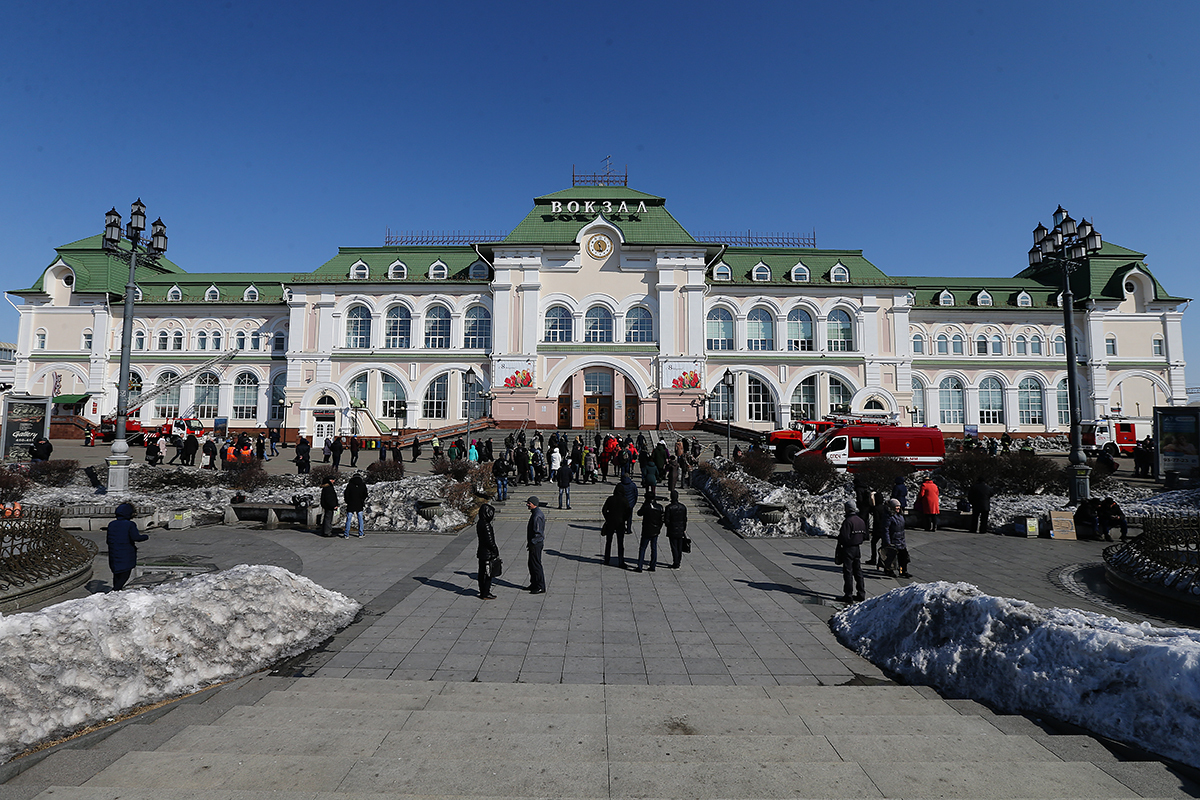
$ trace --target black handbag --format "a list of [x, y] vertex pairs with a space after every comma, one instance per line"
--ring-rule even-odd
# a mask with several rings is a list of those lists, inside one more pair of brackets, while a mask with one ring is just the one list
[[685, 536], [682, 540], [681, 545], [681, 553], [691, 553], [692, 545], [691, 539]]
[[490, 577], [494, 578], [502, 576], [503, 564], [501, 557], [495, 557], [490, 560], [489, 565], [489, 569]]

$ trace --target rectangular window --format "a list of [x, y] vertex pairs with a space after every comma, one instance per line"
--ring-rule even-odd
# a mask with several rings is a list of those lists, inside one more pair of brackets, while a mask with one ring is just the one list
[[432, 381], [425, 394], [422, 406], [422, 416], [428, 419], [446, 419], [448, 412], [448, 378], [445, 374]]
[[876, 437], [851, 437], [851, 442], [852, 448], [855, 452], [864, 453], [875, 453], [879, 451], [879, 439]]
[[1105, 344], [1106, 354], [1110, 356], [1117, 356], [1117, 343], [1115, 338], [1111, 337], [1106, 339]]
[[1152, 354], [1155, 356], [1161, 356], [1164, 354], [1163, 339], [1152, 339]]

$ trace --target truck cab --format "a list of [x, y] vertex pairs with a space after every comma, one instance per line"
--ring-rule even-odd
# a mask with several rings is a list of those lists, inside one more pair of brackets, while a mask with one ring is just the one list
[[825, 458], [840, 470], [854, 472], [864, 462], [874, 457], [887, 456], [899, 458], [910, 463], [917, 469], [932, 469], [944, 462], [945, 450], [943, 434], [939, 429], [928, 427], [904, 427], [880, 425], [849, 425], [828, 430], [809, 447], [797, 455], [794, 464], [799, 465], [805, 458]]
[[1132, 454], [1137, 442], [1135, 423], [1121, 418], [1106, 417], [1102, 419], [1082, 421], [1081, 426], [1081, 438], [1084, 451], [1089, 455], [1096, 455], [1103, 452], [1115, 457], [1121, 454]]

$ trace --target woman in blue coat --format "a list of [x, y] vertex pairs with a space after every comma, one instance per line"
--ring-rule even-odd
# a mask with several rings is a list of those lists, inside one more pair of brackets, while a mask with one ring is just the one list
[[132, 504], [122, 503], [115, 510], [116, 519], [107, 526], [107, 543], [110, 569], [113, 574], [113, 590], [121, 590], [128, 580], [136, 564], [137, 556], [136, 542], [148, 540], [148, 536], [140, 533], [136, 524], [133, 520], [134, 508]]

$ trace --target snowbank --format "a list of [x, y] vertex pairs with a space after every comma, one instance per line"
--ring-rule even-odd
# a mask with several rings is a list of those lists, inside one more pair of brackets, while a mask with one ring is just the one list
[[[776, 474], [773, 482], [763, 481], [749, 475], [731, 461], [722, 457], [710, 460], [722, 473], [714, 477], [701, 469], [692, 470], [691, 485], [703, 492], [726, 516], [741, 536], [758, 538], [812, 536], [835, 536], [844, 518], [844, 502], [854, 499], [851, 480], [844, 475], [841, 484], [820, 495], [813, 495], [800, 486], [792, 474]], [[779, 523], [769, 524], [759, 521], [756, 516], [759, 502], [784, 506], [784, 517]], [[731, 497], [720, 484], [720, 477], [730, 478], [745, 485], [749, 494], [741, 500]]]
[[148, 590], [127, 590], [61, 603], [39, 612], [0, 617], [0, 649], [5, 663], [0, 675], [0, 762], [33, 744], [142, 705], [193, 692], [206, 686], [246, 675], [277, 661], [310, 648], [353, 620], [361, 606], [357, 602], [278, 567], [241, 565], [224, 572], [206, 574]]
[[985, 595], [969, 583], [912, 584], [849, 607], [834, 617], [831, 625], [842, 642], [877, 665], [918, 684], [927, 684], [953, 696], [971, 697], [1010, 712], [1038, 711], [1200, 768], [1200, 756], [1195, 743], [1200, 740], [1200, 631], [1128, 624], [1103, 615], [1068, 609], [1042, 609], [1028, 602]]

